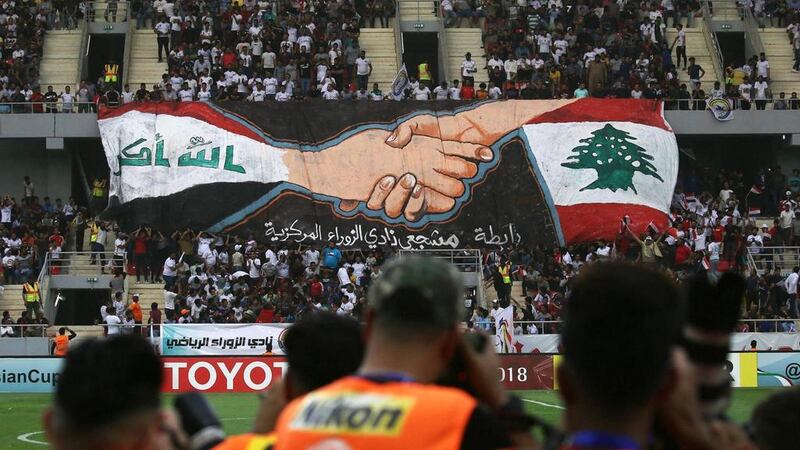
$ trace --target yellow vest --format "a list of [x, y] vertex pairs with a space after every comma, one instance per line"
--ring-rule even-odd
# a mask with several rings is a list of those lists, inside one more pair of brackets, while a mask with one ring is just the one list
[[104, 66], [105, 82], [117, 82], [118, 65], [116, 64], [105, 64]]
[[96, 224], [97, 223], [93, 223], [91, 227], [90, 236], [90, 242], [94, 243], [95, 242], [96, 242], [98, 236], [99, 228]]
[[504, 284], [511, 284], [510, 271], [510, 269], [506, 266], [501, 266], [498, 270], [500, 274], [502, 277]]
[[23, 286], [24, 300], [29, 303], [32, 302], [39, 302], [40, 298], [39, 293], [39, 283], [35, 281], [32, 285], [29, 283], [25, 283]]
[[419, 80], [425, 80], [429, 81], [431, 80], [431, 76], [429, 70], [429, 65], [426, 63], [422, 63], [418, 65]]
[[97, 180], [93, 182], [93, 185], [91, 193], [93, 197], [95, 197], [102, 198], [105, 194], [105, 186], [106, 182], [103, 180]]

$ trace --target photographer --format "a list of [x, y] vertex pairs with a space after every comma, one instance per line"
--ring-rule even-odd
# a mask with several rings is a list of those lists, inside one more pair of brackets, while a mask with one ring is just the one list
[[158, 357], [145, 339], [134, 336], [122, 336], [105, 339], [88, 340], [69, 352], [56, 389], [53, 406], [44, 413], [43, 421], [48, 440], [55, 450], [134, 449], [139, 450], [185, 448], [185, 439], [178, 428], [176, 418], [170, 413], [160, 410], [161, 399], [159, 391], [162, 380], [162, 369]]
[[[321, 447], [361, 449], [454, 449], [465, 448], [486, 449], [510, 447], [525, 448], [534, 446], [526, 424], [522, 424], [519, 402], [509, 397], [500, 384], [497, 377], [498, 357], [486, 342], [476, 351], [457, 327], [463, 314], [462, 283], [460, 274], [451, 265], [431, 259], [403, 258], [388, 264], [369, 290], [369, 308], [366, 315], [366, 355], [357, 375], [341, 379], [290, 403], [280, 416], [277, 427], [278, 449]], [[447, 373], [455, 359], [461, 360], [474, 397], [463, 390], [433, 384]]]
[[361, 327], [355, 320], [324, 312], [309, 314], [287, 330], [284, 342], [289, 368], [284, 378], [267, 392], [262, 401], [255, 424], [253, 433], [230, 437], [213, 449], [218, 450], [235, 450], [255, 448], [270, 449], [275, 445], [276, 437], [273, 431], [279, 414], [288, 403], [296, 398], [355, 372], [362, 361], [364, 350]]

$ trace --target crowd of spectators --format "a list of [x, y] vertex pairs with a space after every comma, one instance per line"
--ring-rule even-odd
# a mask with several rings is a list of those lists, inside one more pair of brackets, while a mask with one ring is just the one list
[[[732, 98], [735, 107], [764, 109], [769, 99], [775, 99], [775, 109], [800, 109], [797, 93], [771, 92], [769, 62], [764, 54], [725, 67], [725, 85], [707, 75], [705, 70], [687, 51], [686, 27], [692, 27], [701, 17], [701, 2], [692, 0], [585, 2], [550, 1], [487, 2], [464, 0], [444, 0], [441, 5], [446, 25], [456, 25], [465, 18], [485, 17], [483, 39], [487, 63], [485, 68], [477, 67], [468, 53], [462, 65], [461, 89], [455, 79], [451, 84], [450, 94], [425, 92], [424, 87], [412, 92], [412, 98], [461, 99], [536, 99], [602, 97], [663, 99], [667, 109], [704, 110], [708, 98]], [[763, 17], [788, 27], [789, 45], [800, 50], [800, 29], [797, 24], [800, 16], [800, 3], [771, 0], [745, 4]], [[487, 72], [489, 82], [474, 86], [474, 76], [479, 69]], [[677, 27], [675, 37], [667, 38], [667, 24]], [[680, 83], [679, 71], [687, 72], [689, 83]]]
[[[86, 2], [62, 1], [20, 2], [12, 0], [0, 1], [0, 47], [2, 54], [0, 61], [0, 103], [8, 103], [43, 102], [46, 90], [39, 84], [39, 66], [43, 53], [44, 36], [47, 30], [75, 28], [85, 12]], [[3, 107], [0, 112], [12, 112], [10, 107]], [[19, 107], [14, 112], [24, 112]]]
[[[246, 238], [186, 230], [164, 233], [145, 226], [126, 234], [114, 224], [91, 219], [72, 199], [40, 202], [30, 179], [25, 179], [21, 201], [6, 195], [0, 208], [0, 250], [4, 254], [2, 273], [6, 283], [20, 283], [39, 273], [45, 253], [57, 261], [63, 248], [83, 250], [87, 227], [97, 237], [91, 242], [92, 262], [116, 275], [110, 283], [111, 295], [97, 319], [114, 329], [125, 330], [147, 323], [137, 302], [128, 302], [125, 290], [125, 276], [135, 277], [137, 282], [164, 283], [163, 318], [158, 304], [150, 305], [150, 324], [177, 323], [293, 322], [311, 310], [323, 309], [361, 319], [365, 304], [365, 292], [371, 281], [380, 273], [382, 262], [393, 254], [390, 249], [367, 252], [340, 249], [332, 242], [317, 247], [277, 246], [257, 242], [252, 235]], [[512, 304], [516, 306], [517, 334], [558, 333], [564, 299], [568, 297], [572, 279], [587, 264], [622, 258], [661, 269], [679, 281], [701, 271], [717, 278], [724, 271], [746, 272], [748, 253], [767, 270], [749, 275], [746, 319], [798, 319], [797, 278], [769, 265], [771, 247], [797, 244], [800, 239], [800, 222], [794, 219], [800, 203], [800, 170], [794, 169], [789, 177], [778, 167], [761, 169], [751, 184], [740, 171], [693, 169], [681, 176], [673, 200], [669, 226], [660, 229], [651, 223], [643, 234], [632, 234], [629, 219], [621, 218], [617, 239], [559, 248], [517, 246], [483, 250], [483, 273], [489, 295], [485, 306], [477, 303], [474, 292], [464, 295], [468, 313], [463, 320], [473, 327], [492, 331], [495, 312]], [[742, 330], [794, 330], [794, 321], [742, 323]], [[776, 219], [757, 224], [755, 210]], [[521, 295], [511, 295], [514, 283], [521, 284]], [[113, 252], [113, 257], [104, 259], [102, 251]], [[37, 319], [22, 317], [23, 323]]]

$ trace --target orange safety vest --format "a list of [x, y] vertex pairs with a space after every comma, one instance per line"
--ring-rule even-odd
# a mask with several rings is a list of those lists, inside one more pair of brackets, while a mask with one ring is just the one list
[[231, 436], [225, 439], [223, 442], [212, 448], [214, 450], [271, 450], [275, 448], [276, 438], [275, 434], [250, 434]]
[[378, 382], [351, 375], [315, 391], [290, 403], [279, 418], [276, 431], [277, 439], [276, 450], [321, 447], [327, 442], [342, 441], [352, 450], [454, 450], [459, 449], [470, 417], [477, 404], [475, 399], [459, 389], [408, 382]]
[[66, 335], [57, 335], [54, 340], [55, 342], [55, 347], [54, 356], [65, 356], [67, 352], [68, 347], [69, 339]]

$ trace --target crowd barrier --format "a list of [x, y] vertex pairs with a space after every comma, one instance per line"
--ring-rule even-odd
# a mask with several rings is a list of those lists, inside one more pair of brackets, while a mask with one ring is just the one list
[[[234, 356], [174, 357], [162, 357], [164, 376], [162, 392], [167, 393], [195, 392], [210, 393], [253, 393], [267, 390], [282, 377], [288, 366], [285, 357], [272, 355], [250, 357]], [[786, 387], [800, 384], [800, 352], [734, 352], [729, 354], [726, 365], [733, 387]], [[0, 357], [0, 393], [47, 393], [55, 390], [64, 359], [49, 357]], [[557, 369], [562, 357], [558, 354], [501, 354], [497, 375], [505, 387], [512, 390], [558, 390]]]

